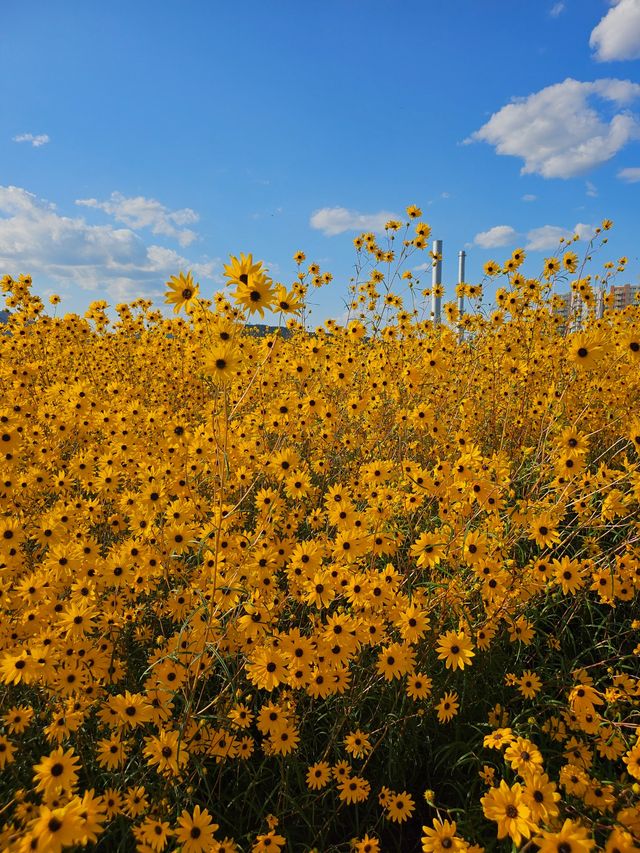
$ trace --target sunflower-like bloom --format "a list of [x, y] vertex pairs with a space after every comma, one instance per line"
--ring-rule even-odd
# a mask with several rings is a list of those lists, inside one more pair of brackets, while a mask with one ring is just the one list
[[37, 784], [35, 790], [47, 793], [59, 790], [71, 790], [75, 785], [78, 779], [78, 771], [79, 759], [75, 754], [72, 746], [69, 750], [65, 751], [60, 747], [43, 758], [41, 762], [34, 766], [34, 780]]
[[273, 289], [273, 283], [264, 270], [262, 262], [253, 263], [252, 253], [246, 256], [241, 253], [240, 258], [231, 255], [231, 263], [224, 266], [224, 273], [230, 283], [236, 285], [236, 290], [234, 294], [234, 299], [252, 314], [258, 312], [263, 317], [265, 308], [275, 307], [276, 294]]
[[457, 713], [459, 709], [458, 693], [454, 691], [452, 692], [445, 692], [440, 702], [435, 707], [437, 714], [438, 721], [441, 723], [449, 722]]
[[247, 285], [251, 278], [265, 275], [262, 262], [253, 263], [252, 254], [245, 255], [241, 253], [239, 259], [234, 256], [230, 256], [231, 263], [224, 266], [224, 273], [231, 284], [242, 285]]
[[606, 353], [606, 347], [604, 342], [600, 337], [590, 333], [578, 333], [570, 337], [567, 355], [568, 359], [577, 366], [582, 368], [591, 369], [597, 366]]
[[199, 294], [199, 284], [194, 283], [192, 272], [185, 274], [181, 271], [178, 276], [171, 276], [169, 281], [166, 284], [169, 289], [165, 295], [165, 304], [173, 304], [174, 313], [178, 313], [183, 307], [187, 310], [193, 305]]
[[172, 730], [160, 731], [158, 738], [151, 736], [145, 739], [145, 746], [144, 753], [150, 765], [156, 765], [159, 773], [178, 775], [183, 765], [187, 763], [189, 755], [183, 744], [180, 743], [180, 733]]
[[214, 823], [210, 814], [206, 808], [202, 809], [197, 804], [191, 814], [186, 808], [178, 819], [178, 827], [175, 831], [176, 840], [181, 844], [182, 853], [202, 853], [211, 849], [214, 845], [214, 833], [219, 828], [218, 824]]
[[83, 816], [81, 812], [82, 802], [76, 797], [63, 806], [52, 809], [46, 806], [40, 806], [39, 815], [32, 825], [30, 834], [33, 844], [26, 849], [37, 849], [46, 850], [50, 853], [59, 853], [64, 847], [82, 843], [85, 836]]
[[566, 818], [562, 827], [559, 831], [542, 831], [541, 835], [533, 840], [539, 848], [539, 853], [554, 853], [559, 850], [569, 850], [573, 853], [588, 853], [596, 845], [591, 839], [586, 828], [579, 823]]
[[535, 542], [541, 548], [550, 547], [559, 542], [561, 538], [557, 530], [557, 521], [550, 512], [544, 512], [536, 517], [532, 523], [529, 530], [530, 532], [529, 539]]
[[412, 814], [415, 808], [415, 804], [412, 797], [405, 791], [391, 796], [387, 805], [386, 815], [389, 820], [400, 823], [406, 821]]
[[481, 800], [485, 816], [497, 823], [498, 839], [504, 838], [508, 835], [512, 839], [516, 846], [519, 846], [523, 838], [529, 838], [535, 826], [530, 819], [530, 810], [523, 798], [524, 791], [518, 782], [511, 787], [502, 779], [499, 787], [493, 787]]
[[242, 284], [238, 286], [234, 294], [235, 301], [248, 310], [250, 314], [259, 313], [261, 317], [264, 317], [264, 309], [275, 308], [275, 293], [273, 289], [273, 282], [264, 274], [249, 277], [247, 284]]
[[227, 344], [217, 346], [206, 354], [204, 360], [206, 370], [209, 375], [211, 375], [216, 383], [224, 383], [232, 380], [236, 375], [241, 364], [238, 349], [231, 345]]
[[439, 661], [444, 659], [446, 668], [456, 670], [457, 668], [464, 669], [464, 665], [471, 665], [471, 658], [475, 655], [471, 641], [463, 632], [448, 631], [439, 638], [439, 643], [437, 647]]
[[422, 849], [423, 853], [461, 853], [461, 851], [466, 850], [468, 846], [464, 840], [456, 835], [457, 827], [455, 822], [450, 822], [447, 820], [442, 821], [434, 819], [432, 828], [423, 825], [422, 829], [425, 834], [422, 838]]

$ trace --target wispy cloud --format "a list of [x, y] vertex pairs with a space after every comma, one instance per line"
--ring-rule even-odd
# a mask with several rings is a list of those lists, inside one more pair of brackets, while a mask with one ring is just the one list
[[559, 17], [566, 9], [566, 4], [560, 0], [551, 7], [549, 11], [549, 15], [554, 18]]
[[179, 227], [196, 223], [199, 219], [199, 215], [189, 208], [172, 211], [157, 200], [143, 196], [127, 197], [118, 192], [112, 192], [109, 201], [99, 201], [94, 198], [76, 200], [76, 205], [102, 210], [112, 217], [115, 221], [120, 222], [135, 230], [149, 228], [153, 234], [175, 238], [182, 247], [187, 246], [197, 239], [197, 233], [191, 229]]
[[25, 133], [13, 137], [13, 142], [19, 143], [28, 142], [34, 147], [40, 147], [50, 142], [50, 137], [46, 134], [35, 135], [30, 133]]
[[526, 194], [522, 196], [522, 200], [525, 202], [533, 202], [537, 200], [537, 196], [533, 194]]
[[621, 169], [617, 174], [617, 177], [622, 180], [628, 183], [635, 183], [640, 182], [640, 167], [630, 167]]
[[0, 269], [10, 272], [17, 271], [43, 276], [58, 284], [78, 286], [82, 289], [98, 291], [117, 301], [144, 295], [157, 295], [168, 278], [180, 270], [192, 269], [196, 276], [220, 282], [221, 261], [206, 258], [199, 260], [188, 259], [175, 250], [157, 245], [148, 245], [132, 229], [105, 225], [90, 225], [81, 217], [60, 216], [55, 205], [17, 186], [0, 186]]
[[334, 236], [349, 231], [363, 231], [382, 232], [386, 223], [392, 219], [402, 219], [398, 215], [388, 211], [367, 214], [337, 206], [322, 208], [314, 212], [310, 218], [310, 227], [320, 231], [326, 236]]
[[490, 120], [464, 142], [483, 141], [494, 146], [498, 154], [518, 157], [524, 161], [520, 174], [539, 174], [546, 178], [568, 178], [584, 173], [609, 160], [628, 143], [640, 137], [640, 123], [636, 115], [625, 109], [614, 114], [612, 118], [595, 108], [592, 102], [595, 97], [620, 107], [626, 107], [640, 96], [640, 85], [628, 80], [602, 79], [591, 82], [582, 82], [569, 78], [563, 82], [552, 85], [523, 98], [516, 98], [491, 116]]
[[631, 60], [640, 58], [640, 0], [613, 0], [613, 5], [593, 30], [590, 37], [590, 45], [594, 51], [594, 59], [602, 62], [616, 60]]
[[594, 198], [598, 196], [598, 191], [596, 186], [590, 181], [586, 181], [586, 196]]

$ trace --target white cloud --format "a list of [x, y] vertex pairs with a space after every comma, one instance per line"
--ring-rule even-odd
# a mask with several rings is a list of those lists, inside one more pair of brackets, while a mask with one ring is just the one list
[[635, 183], [640, 182], [640, 167], [630, 167], [622, 169], [618, 172], [617, 177], [622, 180], [628, 183]]
[[377, 213], [367, 214], [337, 206], [321, 208], [313, 213], [310, 219], [311, 227], [322, 232], [326, 236], [334, 236], [348, 231], [383, 232], [386, 222], [392, 219], [402, 219], [398, 215], [387, 211], [381, 211]]
[[583, 223], [577, 223], [572, 230], [564, 228], [558, 226], [546, 225], [530, 230], [527, 235], [527, 241], [526, 249], [530, 251], [546, 251], [558, 249], [561, 237], [566, 240], [570, 239], [573, 235], [578, 234], [580, 239], [588, 241], [595, 235], [595, 228], [591, 225]]
[[533, 202], [537, 200], [537, 196], [533, 194], [526, 194], [522, 196], [522, 200], [526, 202]]
[[601, 20], [593, 30], [590, 37], [590, 45], [595, 52], [594, 58], [599, 61], [628, 60], [640, 58], [640, 0], [614, 0], [614, 5]]
[[565, 3], [560, 0], [560, 2], [556, 2], [549, 11], [549, 15], [554, 18], [558, 17], [560, 15], [564, 12], [566, 8]]
[[515, 239], [517, 232], [511, 226], [505, 225], [497, 225], [486, 231], [476, 234], [474, 240], [474, 244], [483, 248], [495, 248], [507, 245]]
[[525, 161], [520, 174], [539, 174], [546, 178], [569, 178], [586, 172], [610, 159], [629, 142], [640, 137], [640, 124], [637, 117], [626, 109], [616, 112], [609, 121], [594, 108], [590, 99], [596, 97], [620, 107], [626, 107], [640, 96], [640, 85], [627, 80], [602, 79], [591, 82], [582, 82], [569, 78], [561, 83], [554, 84], [524, 98], [516, 98], [491, 116], [488, 122], [464, 142], [484, 141], [494, 146], [498, 154], [518, 157]]
[[187, 259], [174, 250], [156, 245], [147, 245], [131, 228], [118, 228], [111, 225], [90, 225], [81, 217], [67, 217], [58, 214], [54, 205], [19, 187], [0, 185], [0, 269], [15, 275], [22, 272], [45, 277], [60, 285], [72, 284], [86, 290], [97, 290], [118, 301], [142, 295], [158, 295], [168, 277], [182, 270], [192, 269], [196, 276], [218, 280], [219, 261], [206, 259], [200, 263]]
[[172, 211], [167, 208], [159, 201], [141, 196], [133, 197], [126, 197], [118, 192], [113, 192], [109, 200], [101, 202], [93, 198], [76, 200], [76, 204], [104, 211], [116, 220], [134, 229], [150, 228], [152, 233], [177, 239], [181, 246], [188, 246], [197, 238], [197, 234], [194, 230], [179, 227], [192, 224], [199, 220], [198, 213], [188, 208]]
[[589, 224], [583, 223], [577, 223], [574, 227], [573, 232], [578, 235], [580, 240], [589, 241], [595, 236], [596, 230], [594, 226]]
[[586, 196], [596, 198], [598, 195], [597, 187], [590, 181], [586, 181]]
[[33, 147], [40, 147], [50, 142], [50, 137], [46, 134], [34, 135], [30, 133], [25, 133], [13, 137], [13, 141], [18, 143], [25, 142], [30, 142]]

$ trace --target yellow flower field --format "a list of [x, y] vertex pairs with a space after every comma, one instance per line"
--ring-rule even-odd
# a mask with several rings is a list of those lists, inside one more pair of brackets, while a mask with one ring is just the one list
[[[534, 279], [524, 277], [522, 249], [484, 271], [499, 280], [495, 306], [483, 310], [482, 285], [458, 284], [469, 313], [460, 316], [456, 302], [444, 303], [442, 326], [430, 321], [431, 294], [410, 270], [410, 257], [425, 248], [431, 231], [413, 205], [405, 222], [388, 222], [383, 246], [371, 233], [355, 238], [357, 276], [348, 288], [349, 319], [309, 329], [307, 305], [314, 288], [337, 285], [298, 251], [294, 284], [275, 283], [252, 255], [232, 257], [225, 269], [228, 287], [206, 295], [190, 274], [178, 273], [166, 284], [171, 320], [143, 298], [117, 308], [114, 322], [99, 301], [83, 316], [47, 312], [26, 275], [1, 279], [10, 316], [0, 335], [0, 845], [8, 853], [85, 848], [108, 851], [427, 851], [634, 851], [640, 842], [640, 306], [597, 314], [597, 296], [625, 263], [606, 264], [596, 279], [568, 245]], [[582, 318], [564, 322], [552, 286], [562, 279], [582, 299]], [[268, 310], [281, 317], [281, 329], [259, 333], [253, 325]], [[603, 249], [607, 221], [587, 251]]]

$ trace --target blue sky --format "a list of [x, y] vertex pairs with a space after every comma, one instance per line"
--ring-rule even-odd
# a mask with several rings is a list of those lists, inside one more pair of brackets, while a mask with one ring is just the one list
[[65, 310], [82, 311], [95, 298], [115, 303], [143, 295], [161, 302], [165, 279], [183, 269], [194, 269], [204, 295], [218, 289], [228, 255], [250, 252], [266, 262], [274, 278], [288, 285], [296, 276], [292, 254], [299, 249], [335, 276], [330, 287], [314, 292], [316, 319], [342, 315], [346, 283], [354, 269], [353, 237], [418, 203], [435, 236], [444, 241], [443, 279], [452, 294], [458, 249], [467, 248], [467, 281], [480, 281], [486, 260], [504, 260], [517, 245], [528, 249], [525, 271], [534, 276], [562, 233], [589, 235], [605, 216], [616, 222], [602, 260], [630, 257], [626, 280], [638, 280], [640, 168], [640, 0], [450, 0], [446, 3], [408, 0], [342, 0], [221, 3], [202, 0], [112, 0], [108, 3], [27, 0], [3, 5], [0, 48], [5, 59], [0, 78], [0, 272], [33, 274], [36, 291], [61, 293]]

